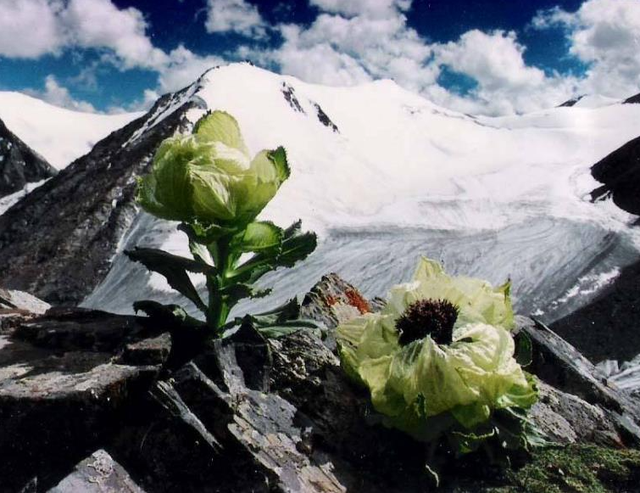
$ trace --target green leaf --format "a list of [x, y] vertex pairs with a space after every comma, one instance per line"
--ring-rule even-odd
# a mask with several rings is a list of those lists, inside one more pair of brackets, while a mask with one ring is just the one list
[[304, 259], [315, 250], [317, 243], [317, 238], [315, 234], [311, 232], [303, 233], [300, 230], [301, 222], [299, 221], [283, 231], [283, 238], [281, 248], [277, 250], [266, 250], [258, 253], [249, 259], [249, 260], [229, 274], [230, 282], [253, 283], [265, 274], [279, 267], [291, 267], [297, 262]]
[[231, 243], [232, 250], [243, 252], [258, 252], [269, 249], [278, 248], [281, 246], [284, 234], [283, 230], [271, 222], [266, 221], [264, 222], [253, 222], [247, 225], [244, 231], [235, 236]]
[[222, 289], [220, 293], [227, 297], [227, 302], [230, 306], [234, 306], [239, 300], [246, 298], [252, 298], [254, 299], [266, 297], [271, 293], [272, 289], [259, 289], [247, 284], [233, 284]]
[[204, 245], [208, 245], [225, 236], [229, 236], [235, 232], [235, 229], [221, 226], [214, 224], [205, 224], [194, 220], [187, 223], [181, 223], [178, 227], [179, 230], [184, 232], [188, 236], [190, 240]]
[[147, 314], [151, 318], [161, 319], [165, 321], [172, 318], [182, 326], [187, 326], [195, 328], [203, 328], [207, 325], [205, 323], [189, 315], [183, 308], [178, 305], [173, 304], [169, 305], [164, 305], [158, 302], [151, 300], [134, 301], [133, 308], [136, 313], [141, 311]]
[[286, 150], [281, 146], [276, 149], [277, 150], [269, 151], [268, 158], [273, 162], [276, 170], [277, 175], [280, 181], [284, 181], [289, 178], [291, 172], [288, 163]]
[[283, 304], [271, 310], [257, 314], [251, 316], [261, 325], [278, 324], [290, 320], [298, 319], [300, 315], [300, 305], [295, 297], [293, 298]]
[[206, 313], [207, 308], [201, 299], [187, 272], [200, 273], [207, 275], [215, 275], [216, 271], [214, 267], [183, 257], [178, 256], [156, 249], [136, 247], [134, 250], [125, 251], [125, 253], [130, 259], [141, 263], [151, 271], [156, 272], [165, 277], [170, 286], [178, 291], [192, 302], [202, 311]]
[[523, 367], [527, 367], [532, 363], [533, 357], [533, 348], [531, 338], [523, 330], [516, 335], [514, 339], [515, 343], [515, 358], [518, 364], [519, 364]]

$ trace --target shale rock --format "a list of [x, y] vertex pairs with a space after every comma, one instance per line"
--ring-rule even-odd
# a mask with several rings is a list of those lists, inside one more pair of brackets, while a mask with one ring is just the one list
[[104, 450], [98, 450], [78, 464], [70, 475], [65, 478], [56, 486], [49, 490], [50, 493], [145, 493], [133, 481], [125, 470]]
[[[115, 316], [100, 312], [58, 309], [23, 323], [5, 335], [0, 386], [0, 455], [9, 462], [0, 464], [0, 480], [7, 491], [17, 491], [29, 484], [33, 492], [91, 482], [96, 455], [75, 466], [97, 449], [100, 466], [96, 473], [105, 483], [121, 481], [123, 491], [168, 492], [372, 492], [429, 492], [430, 479], [425, 469], [425, 445], [381, 425], [364, 390], [347, 379], [336, 356], [334, 338], [321, 339], [314, 332], [303, 331], [270, 341], [246, 325], [230, 338], [209, 343], [203, 353], [170, 374], [159, 371], [171, 348], [169, 337], [144, 318]], [[523, 318], [518, 318], [519, 332], [530, 335], [534, 357], [533, 371], [539, 375], [541, 399], [531, 412], [532, 420], [555, 441], [561, 444], [595, 443], [613, 448], [637, 443], [637, 409], [614, 388], [600, 381], [597, 371], [567, 343], [545, 327]], [[323, 321], [329, 334], [341, 320], [376, 308], [377, 304], [365, 301], [355, 288], [334, 275], [325, 277], [305, 298], [303, 314]], [[520, 483], [509, 476], [497, 475], [472, 456], [455, 462], [455, 470], [445, 471], [443, 491], [470, 492], [508, 491], [494, 488]]]
[[34, 318], [26, 317], [3, 330], [0, 339], [0, 458], [0, 491], [12, 491], [33, 476], [38, 476], [40, 488], [52, 482], [61, 468], [78, 460], [118, 427], [119, 414], [131, 397], [145, 391], [156, 377], [162, 361], [158, 361], [155, 366], [147, 364], [137, 366], [121, 361], [128, 341], [132, 343], [143, 336], [148, 330], [139, 319], [77, 309], [69, 310], [51, 309], [46, 315]]

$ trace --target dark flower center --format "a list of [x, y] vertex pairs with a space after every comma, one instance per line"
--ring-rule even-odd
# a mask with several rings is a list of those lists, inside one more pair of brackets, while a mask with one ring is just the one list
[[422, 339], [430, 335], [435, 342], [439, 344], [450, 344], [452, 340], [453, 328], [458, 316], [459, 310], [456, 306], [446, 300], [439, 300], [428, 299], [417, 301], [408, 306], [404, 312], [398, 319], [396, 323], [396, 328], [399, 333], [399, 343], [403, 346], [417, 340]]

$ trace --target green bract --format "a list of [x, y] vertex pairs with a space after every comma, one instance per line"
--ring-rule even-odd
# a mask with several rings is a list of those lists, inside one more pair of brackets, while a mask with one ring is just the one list
[[[433, 417], [447, 415], [468, 431], [488, 420], [494, 410], [509, 408], [528, 408], [538, 399], [535, 387], [514, 358], [514, 341], [509, 331], [515, 324], [509, 296], [509, 284], [495, 289], [482, 280], [461, 277], [455, 278], [446, 275], [438, 263], [423, 258], [416, 271], [413, 282], [392, 288], [387, 304], [381, 312], [364, 315], [341, 325], [337, 330], [342, 364], [348, 374], [369, 389], [374, 408], [384, 416], [387, 425], [403, 430], [420, 439], [428, 440], [434, 435]], [[447, 345], [435, 343], [430, 335], [401, 347], [395, 323], [412, 303], [423, 299], [448, 300], [460, 309], [453, 331], [453, 342]]]
[[236, 120], [230, 115], [221, 111], [216, 111], [200, 121], [196, 127], [193, 135], [173, 137], [164, 141], [155, 156], [151, 173], [141, 179], [138, 194], [138, 202], [149, 213], [165, 219], [189, 222], [197, 221], [202, 224], [213, 224], [228, 227], [242, 226], [251, 222], [274, 196], [283, 182], [288, 178], [290, 173], [285, 152], [282, 147], [272, 151], [261, 150], [252, 160], [244, 142]]

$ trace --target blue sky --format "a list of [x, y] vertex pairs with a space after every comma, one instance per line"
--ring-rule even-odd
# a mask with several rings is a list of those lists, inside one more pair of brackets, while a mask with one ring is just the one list
[[56, 104], [84, 111], [116, 112], [144, 109], [161, 93], [175, 90], [191, 82], [210, 65], [248, 59], [255, 64], [311, 82], [335, 85], [351, 85], [381, 78], [391, 78], [404, 87], [451, 109], [493, 115], [525, 112], [556, 105], [579, 94], [592, 93], [621, 98], [640, 92], [640, 0], [503, 0], [485, 1], [443, 0], [301, 0], [296, 2], [239, 0], [1, 0], [0, 5], [0, 90], [22, 91]]

